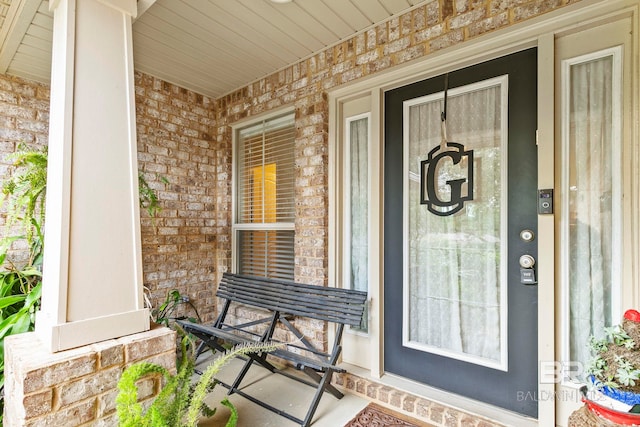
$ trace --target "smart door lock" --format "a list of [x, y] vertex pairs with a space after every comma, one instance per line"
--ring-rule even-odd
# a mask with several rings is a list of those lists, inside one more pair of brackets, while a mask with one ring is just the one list
[[527, 285], [537, 284], [534, 266], [535, 266], [535, 258], [530, 255], [526, 254], [519, 257], [520, 271], [520, 283]]

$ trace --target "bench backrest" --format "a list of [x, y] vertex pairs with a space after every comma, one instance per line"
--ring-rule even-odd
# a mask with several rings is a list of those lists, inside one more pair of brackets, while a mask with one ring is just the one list
[[289, 281], [261, 277], [247, 276], [229, 273], [224, 273], [217, 292], [217, 296], [228, 300], [243, 303], [273, 311], [321, 320], [355, 326], [360, 326], [367, 296], [367, 292], [338, 288], [333, 288], [297, 283]]

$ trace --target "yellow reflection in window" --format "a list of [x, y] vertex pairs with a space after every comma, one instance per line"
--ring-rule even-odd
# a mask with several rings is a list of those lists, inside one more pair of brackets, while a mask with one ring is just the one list
[[262, 212], [262, 219], [260, 215], [254, 215], [254, 222], [272, 223], [276, 222], [276, 163], [253, 167], [253, 211], [257, 213]]

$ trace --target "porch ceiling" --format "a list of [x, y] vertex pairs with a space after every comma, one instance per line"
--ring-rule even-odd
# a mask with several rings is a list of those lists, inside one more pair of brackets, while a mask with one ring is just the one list
[[[138, 16], [133, 25], [135, 69], [202, 94], [216, 98], [272, 73], [402, 12], [428, 0], [294, 0], [289, 3], [277, 4], [270, 0], [138, 0]], [[0, 0], [0, 72], [47, 83], [50, 78], [53, 17], [47, 0]]]

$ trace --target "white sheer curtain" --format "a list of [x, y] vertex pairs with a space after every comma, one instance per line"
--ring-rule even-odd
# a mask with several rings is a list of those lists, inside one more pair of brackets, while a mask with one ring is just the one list
[[[368, 130], [368, 117], [357, 119], [349, 122], [349, 143], [350, 195], [350, 235], [348, 239], [350, 243], [350, 283], [352, 289], [368, 291], [368, 143], [369, 139]], [[366, 322], [362, 325], [362, 329], [367, 330]]]
[[[452, 216], [437, 216], [428, 211], [426, 206], [420, 204], [420, 163], [441, 140], [441, 99], [426, 100], [409, 108], [408, 131], [408, 166], [409, 193], [405, 209], [408, 213], [408, 300], [408, 329], [404, 335], [411, 345], [429, 351], [442, 350], [453, 357], [457, 354], [485, 359], [493, 363], [501, 363], [501, 337], [506, 325], [501, 324], [501, 295], [503, 284], [501, 278], [501, 219], [503, 188], [501, 180], [503, 164], [502, 154], [501, 109], [501, 85], [495, 85], [449, 97], [447, 117], [449, 140], [474, 150], [475, 186], [474, 202], [467, 202], [464, 209]], [[438, 190], [443, 200], [448, 198], [447, 180], [459, 178], [466, 172], [467, 165], [444, 164], [437, 172]]]
[[612, 248], [613, 174], [621, 172], [612, 170], [612, 148], [616, 142], [613, 134], [612, 93], [612, 57], [609, 56], [570, 66], [569, 126], [569, 189], [569, 233], [570, 331], [570, 360], [585, 362], [589, 360], [588, 339], [591, 334], [601, 337], [603, 328], [619, 321], [611, 318], [612, 308]]

